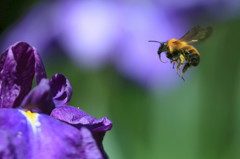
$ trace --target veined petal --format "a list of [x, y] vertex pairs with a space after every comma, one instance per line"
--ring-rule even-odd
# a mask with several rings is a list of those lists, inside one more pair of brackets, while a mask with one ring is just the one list
[[1, 159], [18, 158], [23, 158], [27, 159], [30, 157], [29, 150], [29, 144], [30, 138], [28, 137], [29, 133], [29, 130], [27, 126], [27, 122], [23, 115], [18, 111], [15, 109], [6, 109], [2, 108], [1, 110], [0, 108], [0, 157]]
[[32, 82], [34, 75], [35, 64], [34, 51], [32, 47], [26, 43], [22, 42], [19, 42], [12, 46], [6, 51], [1, 55], [0, 60], [0, 94], [1, 98], [0, 99], [0, 108], [6, 108], [17, 107], [26, 94], [30, 91], [32, 84]]
[[50, 116], [65, 122], [71, 124], [77, 128], [80, 129], [83, 127], [87, 127], [92, 133], [94, 138], [95, 139], [100, 150], [104, 157], [105, 158], [107, 158], [107, 155], [104, 150], [102, 143], [103, 138], [106, 132], [106, 131], [111, 130], [112, 126], [112, 122], [106, 117], [104, 117], [100, 119], [96, 119], [96, 118], [77, 108], [70, 106], [58, 106], [60, 107], [56, 107], [51, 113]]
[[25, 97], [21, 104], [21, 108], [23, 109], [30, 110], [34, 112], [39, 112], [47, 114], [50, 114], [53, 109], [55, 108], [54, 104], [52, 100], [51, 90], [50, 89], [49, 80], [47, 79], [42, 79], [40, 83]]
[[98, 145], [90, 131], [86, 128], [85, 127], [81, 127], [80, 130], [82, 136], [82, 140], [83, 154], [84, 158], [81, 159], [99, 159], [103, 158], [106, 159], [108, 158], [104, 151], [102, 153], [102, 147], [98, 147]]
[[77, 125], [84, 126], [88, 127], [91, 131], [96, 132], [104, 132], [110, 130], [112, 127], [112, 122], [106, 117], [100, 118], [102, 119], [97, 119], [94, 117], [88, 114], [80, 109], [70, 106], [61, 106], [56, 108], [51, 112], [50, 116], [68, 123], [73, 125]]
[[19, 106], [22, 100], [28, 93], [31, 89], [32, 85], [32, 80], [36, 74], [36, 80], [38, 84], [42, 78], [46, 78], [46, 75], [44, 67], [38, 53], [37, 53], [36, 49], [32, 47], [28, 44], [24, 42], [19, 42], [9, 47], [1, 56], [0, 59], [0, 97], [1, 95], [0, 102], [0, 108], [10, 108], [14, 107], [14, 108]]
[[0, 158], [4, 159], [13, 158], [38, 159], [51, 159], [55, 158], [74, 159], [104, 159], [103, 155], [99, 149], [91, 133], [88, 129], [83, 127], [79, 130], [65, 123], [59, 121], [47, 115], [35, 113], [27, 112], [20, 111], [15, 109], [0, 109]]
[[69, 81], [64, 75], [60, 74], [56, 74], [51, 78], [50, 83], [51, 88], [54, 104], [55, 102], [56, 107], [60, 105], [66, 105], [69, 101], [71, 99], [72, 93], [72, 89], [71, 85]]

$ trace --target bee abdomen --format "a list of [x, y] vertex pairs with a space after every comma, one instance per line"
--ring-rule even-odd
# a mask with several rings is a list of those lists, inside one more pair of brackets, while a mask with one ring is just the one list
[[200, 57], [199, 54], [190, 54], [189, 57], [188, 62], [191, 64], [189, 65], [196, 66], [198, 65], [200, 61]]

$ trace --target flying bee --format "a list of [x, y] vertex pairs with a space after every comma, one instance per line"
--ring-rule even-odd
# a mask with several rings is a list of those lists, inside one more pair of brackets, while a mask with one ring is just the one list
[[[151, 40], [148, 42], [156, 42], [162, 44], [159, 48], [157, 53], [158, 53], [160, 61], [164, 63], [167, 63], [161, 60], [161, 53], [166, 52], [166, 56], [173, 64], [173, 68], [175, 67], [175, 63], [177, 65], [176, 70], [177, 74], [184, 80], [183, 75], [191, 66], [196, 66], [199, 64], [200, 60], [200, 55], [198, 51], [194, 46], [190, 45], [191, 44], [203, 41], [204, 40], [208, 37], [209, 37], [212, 32], [212, 28], [210, 27], [202, 28], [199, 26], [195, 26], [187, 32], [184, 36], [179, 39], [171, 39], [166, 42], [162, 42]], [[179, 70], [182, 68], [181, 74], [179, 74]]]

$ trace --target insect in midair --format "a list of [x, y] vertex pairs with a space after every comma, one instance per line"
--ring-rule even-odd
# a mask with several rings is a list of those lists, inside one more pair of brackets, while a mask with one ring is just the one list
[[[199, 26], [195, 26], [190, 30], [182, 37], [179, 39], [171, 39], [166, 42], [162, 42], [151, 40], [148, 42], [156, 42], [161, 44], [161, 45], [158, 50], [158, 54], [161, 62], [165, 63], [167, 62], [162, 61], [161, 58], [161, 54], [162, 52], [166, 52], [166, 57], [173, 63], [173, 67], [174, 69], [176, 63], [177, 67], [176, 65], [176, 71], [179, 76], [184, 80], [183, 75], [191, 66], [196, 66], [199, 64], [200, 60], [200, 55], [198, 51], [194, 46], [193, 46], [189, 44], [200, 42], [204, 40], [208, 37], [209, 37], [212, 32], [212, 28], [210, 27], [202, 28]], [[181, 74], [179, 74], [179, 70], [182, 68]]]

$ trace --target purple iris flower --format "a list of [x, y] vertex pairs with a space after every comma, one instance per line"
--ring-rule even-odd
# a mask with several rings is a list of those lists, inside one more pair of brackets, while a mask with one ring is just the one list
[[[47, 79], [44, 67], [40, 58], [35, 48], [24, 42], [19, 42], [9, 47], [1, 56], [0, 59], [0, 108], [0, 159], [18, 158], [35, 159], [41, 158], [48, 159], [58, 158], [93, 159], [101, 159], [108, 158], [103, 148], [102, 141], [106, 131], [110, 130], [112, 126], [111, 121], [106, 117], [98, 119], [77, 108], [67, 105], [72, 96], [72, 88], [67, 78], [60, 74], [55, 74], [51, 79]], [[34, 76], [36, 79], [36, 87], [31, 91], [32, 83]]]

